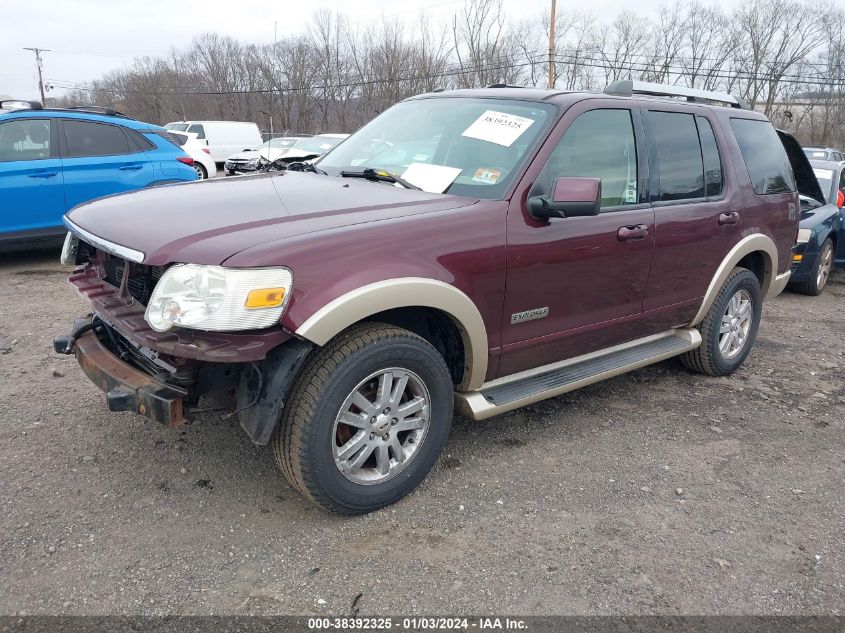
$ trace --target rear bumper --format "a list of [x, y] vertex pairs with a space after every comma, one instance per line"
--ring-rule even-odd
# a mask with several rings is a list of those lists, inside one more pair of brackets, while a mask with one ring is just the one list
[[151, 376], [133, 367], [114, 356], [99, 340], [93, 331], [88, 331], [80, 336], [75, 343], [75, 355], [83, 372], [105, 393], [109, 411], [132, 411], [168, 426], [178, 426], [187, 422], [183, 413], [183, 400], [187, 395], [186, 391], [175, 386], [161, 383]]

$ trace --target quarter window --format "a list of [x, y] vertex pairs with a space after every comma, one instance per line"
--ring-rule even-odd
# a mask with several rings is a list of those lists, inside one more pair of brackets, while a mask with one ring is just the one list
[[638, 180], [636, 144], [630, 109], [601, 109], [584, 112], [568, 128], [552, 153], [537, 181], [545, 194], [551, 192], [556, 177], [579, 177], [600, 178], [602, 194], [601, 205], [602, 210], [614, 207], [636, 204], [638, 200]]
[[6, 162], [11, 161], [20, 161], [44, 159], [50, 157], [50, 120], [28, 119], [19, 119], [0, 124], [0, 161]]
[[190, 126], [187, 130], [187, 132], [192, 133], [196, 133], [198, 139], [204, 139], [206, 138], [203, 126], [199, 124], [195, 124]]
[[131, 153], [128, 138], [119, 126], [80, 120], [63, 120], [63, 126], [66, 144], [66, 149], [68, 157], [82, 157], [116, 155]]
[[650, 144], [654, 146], [655, 166], [657, 173], [657, 189], [652, 195], [653, 201], [675, 201], [701, 198], [705, 197], [704, 170], [700, 143], [694, 115], [682, 113], [650, 111], [646, 113]]
[[730, 122], [749, 174], [754, 192], [761, 195], [790, 192], [795, 191], [796, 186], [790, 163], [785, 150], [774, 128], [769, 122], [760, 120], [732, 118]]
[[705, 117], [696, 117], [701, 145], [704, 173], [705, 195], [709, 198], [718, 196], [722, 193], [723, 187], [723, 176], [722, 167], [717, 144], [711, 124]]

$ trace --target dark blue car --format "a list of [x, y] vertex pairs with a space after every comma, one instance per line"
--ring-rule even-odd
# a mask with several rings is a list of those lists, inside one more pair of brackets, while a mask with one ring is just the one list
[[793, 259], [789, 288], [794, 291], [810, 295], [819, 295], [823, 290], [833, 269], [845, 267], [845, 219], [841, 210], [845, 203], [845, 162], [811, 160], [810, 164], [820, 188], [818, 199], [801, 196], [801, 218]]
[[192, 166], [193, 161], [171, 140], [164, 128], [136, 121], [105, 108], [43, 109], [38, 103], [0, 101], [0, 247], [4, 248], [13, 243], [47, 240], [64, 236], [63, 215], [74, 206], [98, 197], [135, 190], [154, 185], [195, 180], [197, 176]]

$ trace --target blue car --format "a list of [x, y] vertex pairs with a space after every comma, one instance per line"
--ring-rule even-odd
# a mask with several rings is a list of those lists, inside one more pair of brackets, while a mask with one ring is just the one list
[[169, 136], [164, 128], [136, 121], [107, 108], [85, 107], [66, 109], [43, 109], [39, 103], [0, 101], [0, 241], [0, 249], [16, 243], [50, 240], [66, 235], [61, 219], [65, 213], [78, 204], [103, 196], [131, 191], [154, 185], [196, 180], [197, 175], [192, 166], [193, 161]]
[[815, 198], [801, 196], [801, 219], [793, 259], [789, 288], [796, 292], [811, 295], [821, 295], [833, 269], [845, 267], [845, 219], [841, 210], [845, 203], [845, 162], [811, 160], [810, 165], [820, 188]]

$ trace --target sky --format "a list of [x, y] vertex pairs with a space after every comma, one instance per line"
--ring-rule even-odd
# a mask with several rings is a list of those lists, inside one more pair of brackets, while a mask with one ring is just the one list
[[[461, 8], [465, 0], [395, 0], [391, 3], [373, 2], [369, 0], [309, 0], [301, 3], [288, 0], [250, 0], [243, 2], [212, 0], [0, 0], [0, 94], [22, 99], [38, 99], [35, 57], [23, 47], [37, 47], [51, 50], [42, 54], [45, 83], [52, 81], [74, 84], [86, 83], [112, 69], [127, 65], [136, 57], [167, 55], [173, 48], [186, 50], [195, 35], [211, 31], [253, 43], [272, 43], [275, 29], [279, 38], [303, 32], [314, 11], [324, 9], [343, 12], [351, 22], [365, 25], [385, 17], [410, 22], [417, 19], [422, 10], [434, 19], [444, 19]], [[535, 16], [549, 10], [550, 0], [504, 0], [504, 12], [512, 19]], [[612, 19], [623, 5], [617, 0], [591, 0], [577, 3], [579, 9], [589, 9], [600, 19]], [[637, 13], [646, 14], [656, 11], [662, 0], [638, 0], [635, 5]], [[742, 0], [718, 0], [726, 9]], [[557, 0], [561, 9], [574, 6], [569, 0]], [[47, 94], [61, 95], [63, 91], [57, 90]]]

